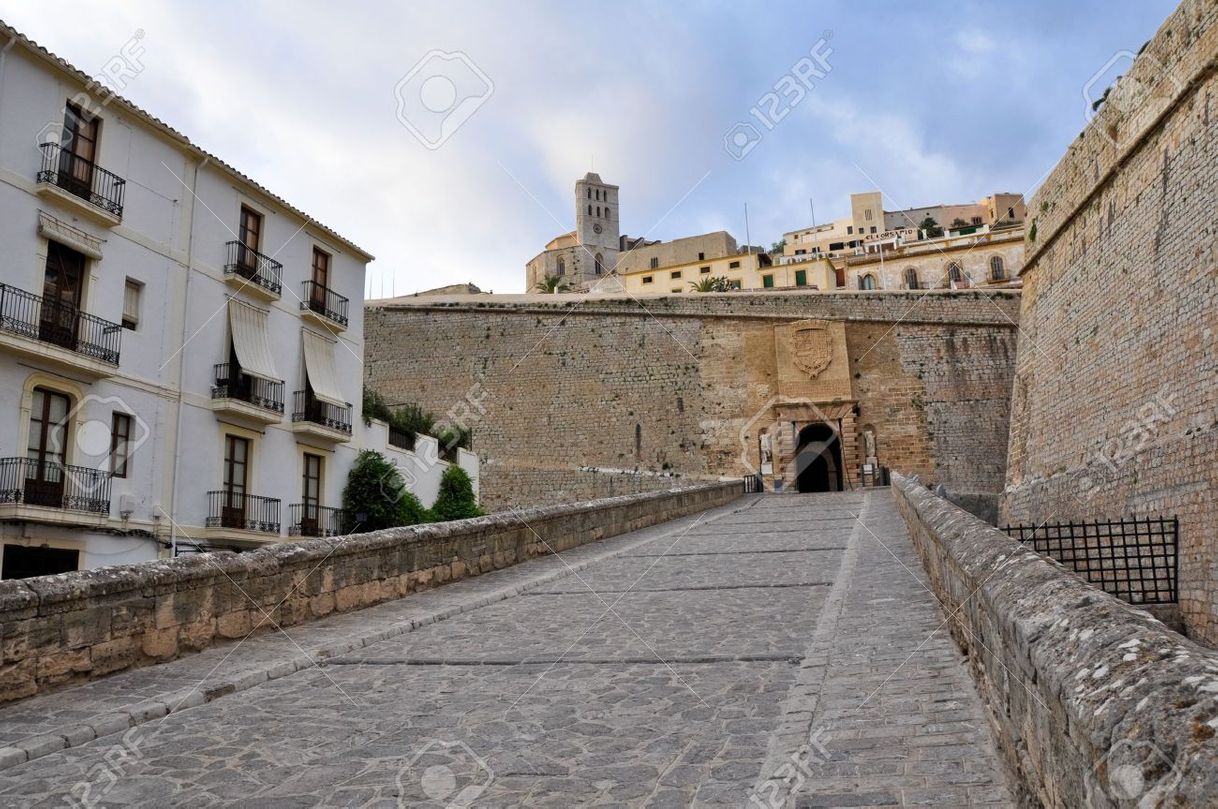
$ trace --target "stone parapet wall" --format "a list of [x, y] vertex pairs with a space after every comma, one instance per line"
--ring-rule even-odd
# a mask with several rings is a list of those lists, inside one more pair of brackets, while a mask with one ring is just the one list
[[743, 493], [742, 482], [712, 483], [456, 521], [394, 529], [353, 536], [280, 544], [243, 554], [221, 553], [0, 582], [0, 703], [125, 669], [168, 660], [227, 639], [242, 639], [254, 630], [293, 625], [403, 597], [410, 593], [649, 526], [728, 503]]
[[459, 296], [443, 298], [421, 297], [368, 302], [367, 314], [389, 311], [421, 309], [438, 310], [534, 312], [572, 316], [626, 315], [644, 318], [657, 317], [772, 317], [781, 319], [808, 318], [840, 320], [1011, 326], [1019, 321], [1020, 293], [1015, 290], [939, 290], [837, 291], [830, 292], [787, 290], [633, 296], [625, 295], [500, 295], [473, 298]]
[[535, 467], [519, 464], [491, 464], [482, 467], [482, 482], [484, 494], [480, 503], [485, 511], [492, 512], [513, 508], [520, 503], [528, 503], [540, 506], [662, 490], [703, 482], [661, 474], [645, 474], [622, 470]]
[[1218, 0], [1187, 0], [1170, 16], [1110, 92], [1105, 103], [1032, 198], [1016, 371], [1010, 415], [1011, 431], [1001, 517], [1008, 522], [1034, 523], [1111, 519], [1141, 514], [1180, 517], [1180, 606], [1189, 636], [1218, 646], [1218, 501], [1213, 494], [1218, 488], [1218, 330], [1214, 329], [1218, 300], [1218, 223], [1213, 212], [1218, 186]]
[[893, 492], [954, 639], [965, 652], [999, 747], [1027, 804], [1054, 807], [1180, 806], [1207, 807], [1218, 805], [1218, 738], [1214, 737], [1218, 719], [1218, 655], [1168, 629], [1149, 614], [1108, 595], [925, 489], [914, 479], [895, 474]]

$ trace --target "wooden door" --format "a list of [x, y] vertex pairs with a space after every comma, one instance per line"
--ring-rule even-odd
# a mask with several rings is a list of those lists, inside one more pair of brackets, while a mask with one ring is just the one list
[[59, 508], [63, 506], [65, 477], [64, 469], [70, 402], [66, 395], [42, 388], [35, 388], [33, 392], [29, 431], [25, 488], [25, 501], [30, 504]]
[[52, 241], [48, 243], [48, 252], [44, 274], [43, 301], [40, 314], [40, 339], [76, 351], [79, 323], [79, 313], [85, 268], [85, 255]]

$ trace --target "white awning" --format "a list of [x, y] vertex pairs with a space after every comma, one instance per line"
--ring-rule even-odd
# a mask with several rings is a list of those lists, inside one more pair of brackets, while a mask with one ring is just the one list
[[229, 304], [229, 318], [234, 349], [243, 373], [274, 382], [282, 382], [282, 377], [276, 372], [270, 341], [268, 323], [269, 312], [231, 298]]
[[339, 389], [335, 353], [336, 342], [308, 329], [302, 329], [303, 336], [305, 363], [309, 384], [316, 398], [340, 407], [344, 407], [348, 404]]

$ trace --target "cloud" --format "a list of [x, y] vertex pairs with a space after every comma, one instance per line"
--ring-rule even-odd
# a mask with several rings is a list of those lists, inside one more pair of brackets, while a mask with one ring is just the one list
[[[623, 232], [666, 239], [724, 227], [744, 241], [743, 202], [749, 202], [752, 242], [767, 243], [808, 221], [811, 196], [821, 220], [845, 213], [849, 193], [879, 185], [893, 206], [962, 199], [1029, 183], [1061, 155], [1079, 127], [1055, 110], [1074, 100], [1098, 56], [1079, 52], [1076, 36], [1055, 35], [1063, 12], [1054, 2], [1031, 2], [1014, 15], [981, 4], [957, 30], [917, 9], [866, 8], [833, 0], [814, 5], [784, 0], [764, 5], [722, 2], [698, 8], [633, 0], [587, 7], [550, 0], [524, 6], [452, 0], [334, 5], [321, 2], [166, 4], [148, 1], [104, 6], [77, 0], [61, 0], [50, 18], [42, 2], [7, 2], [6, 20], [88, 72], [98, 69], [137, 28], [145, 30], [146, 68], [125, 93], [197, 142], [378, 256], [369, 273], [374, 289], [391, 277], [398, 293], [467, 280], [503, 293], [524, 289], [523, 266], [551, 237], [573, 227], [573, 182], [591, 167], [621, 188]], [[437, 151], [426, 150], [395, 118], [394, 84], [432, 49], [464, 52], [495, 81], [494, 95]], [[826, 29], [833, 29], [834, 71], [745, 161], [733, 161], [722, 150], [722, 134], [757, 102]], [[1106, 50], [1140, 45], [1165, 12], [1140, 6], [1123, 14], [1096, 16], [1087, 34]]]

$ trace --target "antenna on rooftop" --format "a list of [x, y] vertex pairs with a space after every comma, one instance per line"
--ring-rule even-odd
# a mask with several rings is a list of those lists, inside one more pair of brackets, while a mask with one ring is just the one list
[[746, 201], [744, 204], [744, 212], [746, 232], [746, 250], [749, 255], [751, 255], [751, 239], [749, 226], [748, 207]]
[[813, 199], [809, 197], [809, 202], [811, 211], [812, 223], [812, 227], [815, 228], [816, 224], [816, 220]]

